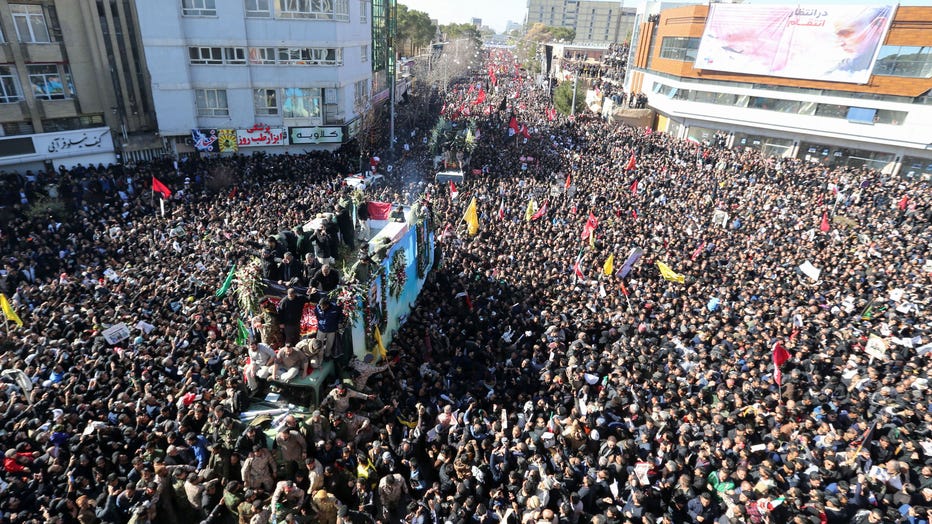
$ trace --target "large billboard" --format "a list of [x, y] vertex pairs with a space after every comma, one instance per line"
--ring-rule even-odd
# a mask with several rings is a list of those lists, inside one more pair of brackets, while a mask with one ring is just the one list
[[878, 53], [894, 16], [895, 6], [889, 5], [770, 5], [712, 4], [694, 64], [697, 69], [724, 71], [756, 75], [864, 84], [868, 82]]

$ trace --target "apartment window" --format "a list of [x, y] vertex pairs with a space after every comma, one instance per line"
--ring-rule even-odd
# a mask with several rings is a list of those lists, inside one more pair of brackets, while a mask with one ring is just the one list
[[245, 48], [231, 47], [190, 47], [189, 52], [190, 64], [213, 65], [219, 65], [223, 64], [234, 65], [242, 65], [246, 63]]
[[324, 124], [342, 124], [342, 115], [338, 116], [339, 112], [339, 90], [335, 88], [327, 88], [323, 90], [324, 100]]
[[287, 65], [340, 65], [342, 62], [342, 53], [340, 49], [334, 48], [278, 48], [277, 57], [277, 63]]
[[370, 96], [369, 93], [369, 81], [365, 79], [355, 82], [354, 87], [354, 108], [365, 108], [369, 101]]
[[267, 65], [276, 63], [276, 49], [271, 47], [264, 47], [262, 48], [249, 48], [249, 62], [252, 64], [263, 64]]
[[22, 95], [14, 68], [9, 66], [0, 66], [0, 103], [11, 103], [16, 102], [22, 99]]
[[229, 110], [226, 90], [220, 89], [195, 89], [197, 112], [198, 116], [211, 117], [218, 117], [229, 116]]
[[279, 114], [279, 110], [277, 102], [277, 89], [256, 89], [254, 92], [254, 96], [255, 114], [258, 116], [274, 116]]
[[205, 64], [214, 65], [223, 63], [222, 55], [222, 51], [220, 47], [190, 47], [189, 50], [190, 64]]
[[271, 0], [245, 0], [245, 11], [247, 17], [262, 17], [267, 18], [271, 15], [270, 4]]
[[684, 37], [663, 37], [660, 53], [660, 57], [663, 58], [684, 61], [695, 61], [700, 40], [700, 38]]
[[43, 9], [41, 5], [22, 4], [10, 4], [10, 5], [18, 40], [24, 43], [47, 43], [51, 41]]
[[368, 23], [368, 16], [369, 0], [360, 0], [360, 23]]
[[882, 46], [876, 63], [874, 67], [873, 74], [877, 75], [916, 78], [932, 78], [932, 46]]
[[369, 47], [368, 45], [364, 45], [362, 46], [361, 47], [361, 62], [368, 62], [369, 58]]
[[184, 16], [217, 16], [216, 5], [216, 0], [182, 0], [182, 11]]
[[[31, 134], [36, 133], [31, 122], [6, 122], [1, 124], [4, 136], [10, 136]], [[31, 139], [27, 139], [31, 143]]]
[[283, 90], [283, 99], [282, 110], [284, 118], [307, 118], [320, 116], [321, 92], [320, 88], [287, 88]]
[[282, 18], [295, 18], [324, 20], [349, 21], [348, 0], [277, 0], [277, 8], [278, 16]]
[[45, 132], [57, 132], [91, 128], [103, 126], [104, 122], [103, 115], [91, 115], [42, 120], [43, 128]]
[[75, 94], [69, 71], [66, 66], [55, 64], [41, 64], [37, 65], [27, 65], [27, 71], [34, 95], [37, 99], [48, 100], [56, 100], [73, 98]]

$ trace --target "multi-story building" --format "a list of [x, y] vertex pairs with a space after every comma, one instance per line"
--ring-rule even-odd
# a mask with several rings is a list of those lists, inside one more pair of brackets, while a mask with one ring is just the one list
[[[932, 7], [841, 5], [815, 9], [803, 4], [798, 7], [712, 4], [657, 9], [647, 5], [639, 12], [637, 33], [625, 82], [626, 91], [646, 93], [649, 106], [657, 112], [656, 129], [699, 142], [724, 140], [727, 146], [758, 149], [767, 154], [802, 159], [827, 165], [867, 166], [887, 172], [913, 176], [932, 175]], [[756, 41], [772, 42], [770, 46], [748, 45]]]
[[297, 152], [315, 148], [334, 148], [350, 139], [353, 130], [349, 124], [383, 86], [373, 84], [373, 69], [383, 70], [390, 50], [383, 38], [374, 46], [373, 34], [375, 26], [387, 26], [389, 0], [264, 0], [136, 0], [147, 65], [152, 74], [152, 92], [160, 130], [175, 154], [194, 151], [207, 152], [264, 151], [272, 153]]
[[628, 41], [634, 28], [636, 8], [624, 6], [624, 2], [615, 0], [528, 0], [527, 26], [539, 23], [554, 27], [562, 27], [575, 30], [575, 40], [585, 42], [620, 43]]
[[115, 162], [140, 150], [160, 149], [162, 143], [155, 134], [155, 120], [136, 22], [135, 7], [131, 0], [23, 0], [0, 3], [0, 136], [0, 169], [23, 171]]

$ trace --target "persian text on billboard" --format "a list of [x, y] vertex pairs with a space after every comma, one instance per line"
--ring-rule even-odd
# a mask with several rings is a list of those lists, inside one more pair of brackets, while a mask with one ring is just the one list
[[833, 5], [819, 6], [712, 4], [697, 54], [695, 68], [770, 76], [863, 84], [868, 82], [880, 47], [884, 40], [894, 15], [895, 6]]

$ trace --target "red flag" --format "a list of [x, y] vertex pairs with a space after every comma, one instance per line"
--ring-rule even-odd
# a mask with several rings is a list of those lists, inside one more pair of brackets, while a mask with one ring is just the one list
[[521, 125], [518, 131], [524, 138], [531, 138], [531, 136], [527, 127], [525, 124], [521, 124]]
[[512, 115], [509, 124], [509, 136], [513, 136], [519, 132], [520, 128], [516, 117]]
[[630, 190], [633, 195], [637, 195], [639, 180], [635, 179], [631, 185]]
[[620, 286], [622, 294], [627, 297], [629, 296], [629, 292], [625, 285], [623, 281], [621, 283], [620, 281]]
[[566, 178], [565, 185], [564, 184], [565, 189], [569, 189], [571, 185], [571, 174], [568, 174]]
[[388, 220], [392, 207], [392, 204], [388, 202], [367, 202], [367, 209], [371, 220]]
[[531, 220], [536, 220], [540, 218], [546, 214], [548, 203], [546, 200], [541, 207], [532, 215]]
[[598, 227], [598, 221], [594, 215], [590, 210], [589, 216], [584, 226], [581, 236], [581, 240], [587, 240], [592, 232]]
[[450, 198], [453, 199], [457, 198], [458, 194], [458, 191], [452, 179], [451, 181], [450, 179], [449, 184]]
[[902, 211], [906, 210], [908, 203], [909, 198], [908, 195], [904, 195], [897, 205], [898, 209]]
[[695, 261], [698, 256], [699, 256], [706, 245], [706, 241], [703, 241], [694, 251], [691, 256], [691, 260]]
[[555, 120], [556, 116], [556, 109], [554, 108], [550, 108], [546, 111], [549, 122]]
[[625, 168], [626, 171], [634, 170], [636, 166], [636, 162], [635, 155], [632, 153], [627, 164]]
[[637, 212], [635, 209], [632, 209], [631, 213], [634, 220], [637, 220], [638, 217]]
[[496, 85], [497, 83], [497, 78], [493, 67], [490, 65], [488, 69], [488, 73], [491, 85]]
[[152, 178], [152, 191], [157, 192], [161, 194], [163, 198], [170, 198], [171, 194], [170, 189], [166, 186], [154, 176]]
[[227, 197], [231, 199], [236, 197], [237, 193], [237, 188], [235, 185]]
[[476, 99], [473, 103], [475, 106], [484, 102], [486, 98], [486, 94], [484, 90], [484, 88], [480, 87], [478, 95]]
[[775, 370], [774, 375], [774, 380], [778, 385], [782, 385], [782, 372], [778, 366]]
[[830, 230], [830, 226], [829, 221], [827, 216], [827, 212], [823, 212], [823, 214], [820, 225], [820, 230], [823, 232], [827, 232]]
[[789, 353], [779, 340], [774, 343], [772, 350], [772, 358], [774, 363], [778, 368], [784, 363], [791, 358]]
[[498, 215], [500, 220], [504, 220], [505, 218], [505, 210], [504, 201], [502, 201], [499, 208]]

